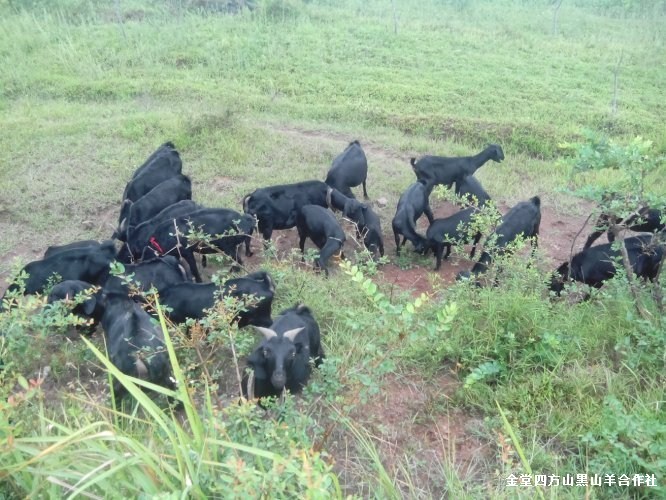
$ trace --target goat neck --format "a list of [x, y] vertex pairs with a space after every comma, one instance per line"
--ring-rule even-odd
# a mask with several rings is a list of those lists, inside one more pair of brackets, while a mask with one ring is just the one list
[[471, 160], [466, 167], [466, 175], [472, 175], [491, 158], [493, 149], [491, 146], [489, 146], [479, 153], [469, 158]]

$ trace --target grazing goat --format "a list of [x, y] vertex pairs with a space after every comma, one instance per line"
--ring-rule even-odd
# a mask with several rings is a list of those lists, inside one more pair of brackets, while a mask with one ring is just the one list
[[[662, 211], [643, 206], [636, 214], [629, 217], [626, 223], [626, 227], [632, 231], [639, 232], [653, 232], [663, 231], [665, 226], [662, 220]], [[595, 225], [595, 230], [589, 236], [584, 245], [583, 249], [587, 249], [591, 247], [595, 240], [600, 237], [603, 232], [607, 232], [608, 241], [612, 243], [615, 237], [610, 228], [611, 224], [617, 224], [622, 222], [622, 218], [613, 216], [606, 213], [601, 213]]]
[[304, 254], [305, 239], [309, 237], [320, 250], [320, 254], [317, 260], [318, 267], [322, 269], [328, 277], [328, 261], [333, 254], [337, 252], [341, 252], [342, 247], [346, 239], [344, 232], [332, 212], [325, 208], [315, 205], [306, 205], [302, 207], [297, 219], [297, 229], [299, 237], [299, 247]]
[[[101, 321], [105, 334], [107, 350], [111, 361], [121, 372], [174, 390], [175, 385], [171, 376], [171, 367], [160, 327], [156, 325], [151, 316], [138, 304], [121, 291], [105, 290], [101, 298], [101, 304], [104, 310]], [[120, 402], [127, 393], [125, 387], [118, 382], [114, 382], [114, 390], [116, 405]]]
[[271, 311], [275, 288], [274, 282], [268, 273], [264, 271], [259, 271], [240, 278], [229, 279], [220, 287], [213, 283], [183, 283], [171, 286], [160, 292], [160, 302], [172, 310], [166, 314], [174, 323], [183, 323], [187, 318], [200, 319], [206, 316], [206, 311], [214, 306], [216, 302], [224, 297], [231, 296], [243, 301], [248, 302], [238, 314], [236, 318], [239, 328], [249, 325], [268, 327], [272, 324]]
[[167, 255], [133, 264], [125, 264], [122, 276], [111, 276], [106, 280], [105, 288], [109, 288], [117, 291], [123, 291], [128, 295], [130, 292], [128, 281], [134, 285], [139, 290], [145, 292], [153, 288], [159, 292], [170, 286], [184, 282], [191, 281], [191, 277], [187, 271], [175, 256]]
[[256, 327], [265, 336], [261, 343], [248, 358], [247, 362], [253, 376], [246, 374], [242, 382], [243, 396], [251, 398], [259, 398], [280, 395], [285, 388], [293, 394], [300, 392], [307, 383], [311, 373], [311, 361], [314, 361], [315, 366], [319, 366], [325, 357], [320, 338], [320, 329], [309, 308], [300, 304], [281, 313], [269, 328]]
[[157, 169], [164, 165], [158, 162], [154, 164], [154, 161], [158, 156], [169, 155], [170, 150], [176, 150], [175, 145], [170, 141], [164, 143], [155, 151], [151, 154], [141, 166], [136, 169], [131, 179], [133, 179], [139, 176], [147, 170]]
[[[491, 200], [490, 196], [484, 189], [479, 181], [473, 175], [469, 175], [460, 180], [456, 181], [455, 194], [459, 197], [463, 199], [466, 204], [470, 204], [482, 207], [486, 202]], [[473, 201], [475, 198], [476, 202]]]
[[[392, 225], [396, 246], [396, 251], [399, 256], [401, 246], [405, 244], [406, 240], [411, 241], [417, 252], [422, 253], [426, 250], [426, 239], [417, 232], [416, 227], [417, 220], [425, 213], [425, 214], [431, 224], [434, 219], [429, 203], [429, 197], [433, 187], [433, 184], [427, 184], [425, 180], [421, 180], [409, 186], [406, 191], [402, 194], [398, 202], [396, 213], [392, 221]], [[400, 235], [404, 236], [401, 245], [400, 241]]]
[[345, 150], [338, 156], [334, 160], [331, 167], [328, 172], [325, 183], [331, 187], [339, 191], [348, 198], [355, 198], [350, 188], [362, 184], [364, 196], [367, 200], [368, 196], [366, 186], [368, 166], [366, 156], [358, 140], [355, 140], [349, 144]]
[[171, 149], [164, 149], [161, 153], [156, 156], [137, 176], [132, 178], [127, 184], [123, 196], [122, 201], [128, 200], [135, 202], [161, 183], [172, 177], [182, 174], [182, 163], [178, 151]]
[[180, 201], [187, 200], [191, 200], [192, 195], [191, 184], [189, 177], [179, 174], [166, 180], [155, 187], [150, 191], [135, 202], [128, 200], [124, 201], [119, 218], [119, 227], [112, 237], [122, 241], [126, 241], [127, 232], [133, 230], [135, 226], [147, 221], [158, 214], [163, 210]]
[[83, 240], [63, 245], [55, 246], [57, 245], [49, 246], [44, 254], [43, 258], [45, 259], [59, 253], [68, 251], [73, 249], [90, 248], [99, 248], [103, 244], [96, 240]]
[[[240, 264], [242, 263], [238, 246], [245, 242], [247, 249], [247, 242], [254, 228], [254, 217], [247, 215], [242, 215], [235, 211], [221, 208], [209, 209], [207, 207], [173, 219], [168, 219], [154, 227], [150, 227], [151, 231], [136, 230], [128, 242], [129, 250], [133, 257], [142, 259], [146, 251], [151, 251], [158, 255], [180, 255], [187, 262], [197, 283], [202, 281], [194, 257], [194, 253], [207, 254], [222, 252], [229, 256]], [[198, 241], [188, 241], [188, 234], [191, 228], [211, 236], [210, 242]]]
[[478, 154], [474, 156], [466, 157], [459, 157], [423, 156], [417, 162], [415, 158], [411, 158], [410, 162], [418, 180], [423, 180], [430, 184], [442, 184], [450, 188], [454, 182], [462, 182], [464, 177], [473, 175], [475, 171], [486, 163], [487, 161], [492, 160], [499, 163], [504, 159], [504, 154], [502, 148], [498, 145], [491, 144]]
[[[615, 262], [621, 255], [619, 249], [613, 247], [612, 243], [608, 243], [584, 249], [573, 256], [571, 260], [560, 265], [554, 273], [549, 288], [559, 295], [567, 281], [572, 280], [580, 282], [599, 289], [605, 281], [613, 277], [616, 272]], [[660, 263], [663, 257], [664, 249], [662, 244], [655, 244], [652, 235], [641, 235], [635, 237], [625, 238], [624, 243], [633, 272], [640, 278], [652, 280], [656, 278]]]
[[54, 286], [48, 296], [47, 303], [52, 304], [59, 301], [63, 301], [69, 304], [73, 303], [78, 294], [84, 294], [85, 298], [82, 302], [75, 305], [70, 311], [78, 317], [87, 320], [92, 320], [90, 324], [83, 332], [90, 335], [94, 332], [103, 312], [99, 304], [98, 295], [95, 291], [96, 286], [84, 281], [78, 280], [66, 280]]
[[[22, 270], [29, 275], [25, 282], [25, 294], [33, 294], [43, 292], [52, 277], [56, 274], [60, 277], [59, 281], [72, 280], [81, 280], [95, 285], [104, 283], [109, 271], [109, 264], [114, 260], [116, 252], [112, 241], [106, 241], [100, 245], [87, 246], [62, 250], [42, 260], [34, 261], [26, 265]], [[17, 290], [19, 285], [12, 283], [6, 293]]]
[[[532, 238], [533, 249], [538, 246], [538, 236], [541, 217], [540, 204], [540, 199], [537, 195], [529, 200], [517, 204], [509, 210], [493, 233], [496, 237], [493, 253], [502, 254], [506, 247], [520, 235], [526, 238]], [[486, 271], [493, 258], [492, 254], [484, 249], [479, 260], [472, 268], [471, 273], [477, 275]], [[458, 278], [470, 276], [468, 272], [463, 272], [458, 274]]]
[[183, 200], [167, 207], [150, 219], [134, 227], [128, 227], [124, 239], [124, 244], [118, 253], [117, 258], [120, 262], [127, 263], [132, 262], [141, 255], [134, 256], [130, 251], [128, 242], [131, 240], [140, 241], [148, 241], [155, 230], [160, 224], [166, 221], [172, 221], [180, 217], [204, 208], [193, 201], [189, 200]]
[[[470, 207], [446, 218], [435, 219], [430, 225], [426, 233], [427, 245], [427, 249], [433, 249], [436, 259], [435, 271], [440, 269], [444, 248], [446, 247], [446, 253], [443, 257], [445, 260], [450, 255], [452, 244], [459, 242], [468, 243], [468, 229], [473, 217], [479, 210], [474, 207]], [[476, 247], [481, 237], [481, 233], [477, 232], [473, 237], [473, 246], [469, 257], [474, 258]]]
[[245, 213], [256, 217], [259, 231], [265, 240], [270, 240], [273, 230], [289, 229], [296, 225], [298, 215], [302, 207], [306, 205], [316, 205], [327, 208], [327, 194], [329, 189], [328, 185], [320, 181], [306, 181], [293, 184], [271, 186], [258, 189], [243, 198], [243, 208]]
[[355, 223], [358, 236], [363, 238], [364, 246], [373, 256], [384, 256], [384, 249], [381, 225], [379, 217], [375, 213], [367, 204], [361, 203], [354, 199], [348, 199], [343, 208], [343, 216]]

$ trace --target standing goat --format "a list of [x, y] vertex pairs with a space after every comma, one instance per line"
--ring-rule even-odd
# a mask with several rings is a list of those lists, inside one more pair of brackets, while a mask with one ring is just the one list
[[[526, 238], [532, 238], [532, 244], [535, 249], [538, 245], [538, 236], [541, 217], [540, 204], [540, 198], [536, 196], [527, 201], [521, 202], [512, 207], [503, 218], [502, 223], [495, 229], [494, 233], [497, 238], [494, 245], [495, 249], [492, 253], [500, 254], [504, 253], [507, 246], [512, 242], [520, 235]], [[484, 249], [479, 260], [472, 268], [471, 273], [477, 275], [486, 271], [493, 258], [492, 254], [488, 251]], [[458, 277], [468, 277], [470, 272], [461, 272]]]
[[303, 303], [282, 312], [269, 328], [256, 327], [265, 336], [261, 343], [247, 359], [251, 374], [246, 374], [242, 382], [243, 395], [251, 399], [255, 397], [279, 396], [285, 388], [293, 394], [300, 392], [307, 382], [311, 373], [311, 361], [318, 367], [324, 359], [324, 352], [321, 344], [319, 327], [310, 310]]
[[473, 156], [465, 157], [451, 157], [433, 156], [429, 155], [421, 157], [417, 162], [415, 158], [411, 158], [410, 162], [418, 180], [423, 180], [432, 185], [441, 184], [445, 185], [449, 188], [456, 182], [461, 182], [465, 176], [471, 176], [482, 166], [488, 161], [492, 160], [499, 163], [504, 159], [504, 154], [502, 149], [499, 145], [491, 144], [478, 154]]

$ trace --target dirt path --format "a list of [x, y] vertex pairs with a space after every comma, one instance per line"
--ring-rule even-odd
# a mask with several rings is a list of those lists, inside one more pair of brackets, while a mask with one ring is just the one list
[[[333, 142], [337, 142], [341, 144], [340, 152], [352, 140], [356, 139], [351, 137], [347, 134], [322, 130], [310, 130], [289, 125], [269, 123], [265, 123], [261, 126], [271, 131], [303, 139], [310, 140]], [[375, 142], [366, 138], [359, 138], [366, 153], [373, 158], [388, 159], [403, 162], [408, 160], [405, 155], [383, 145]]]

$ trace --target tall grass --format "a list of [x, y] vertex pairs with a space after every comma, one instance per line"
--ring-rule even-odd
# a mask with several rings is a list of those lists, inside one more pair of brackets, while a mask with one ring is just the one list
[[[340, 487], [328, 464], [316, 453], [284, 438], [280, 443], [266, 442], [267, 436], [250, 431], [245, 437], [251, 444], [224, 439], [235, 427], [251, 427], [254, 404], [246, 402], [243, 406], [224, 410], [227, 418], [236, 419], [236, 423], [220, 420], [213, 390], [205, 386], [202, 404], [196, 404], [188, 388], [189, 384], [180, 367], [161, 308], [156, 306], [177, 389], [173, 391], [123, 374], [88, 339], [82, 339], [110, 375], [122, 383], [139, 407], [129, 414], [102, 407], [95, 412], [63, 423], [48, 417], [43, 405], [39, 405], [37, 416], [41, 430], [36, 436], [16, 437], [5, 443], [0, 478], [6, 484], [0, 493], [43, 495], [73, 498], [79, 495], [98, 498], [112, 491], [123, 496], [173, 494], [198, 497], [222, 495], [227, 497], [266, 496], [281, 498], [292, 495], [340, 497]], [[162, 409], [143, 390], [169, 397], [183, 407], [177, 412]]]

